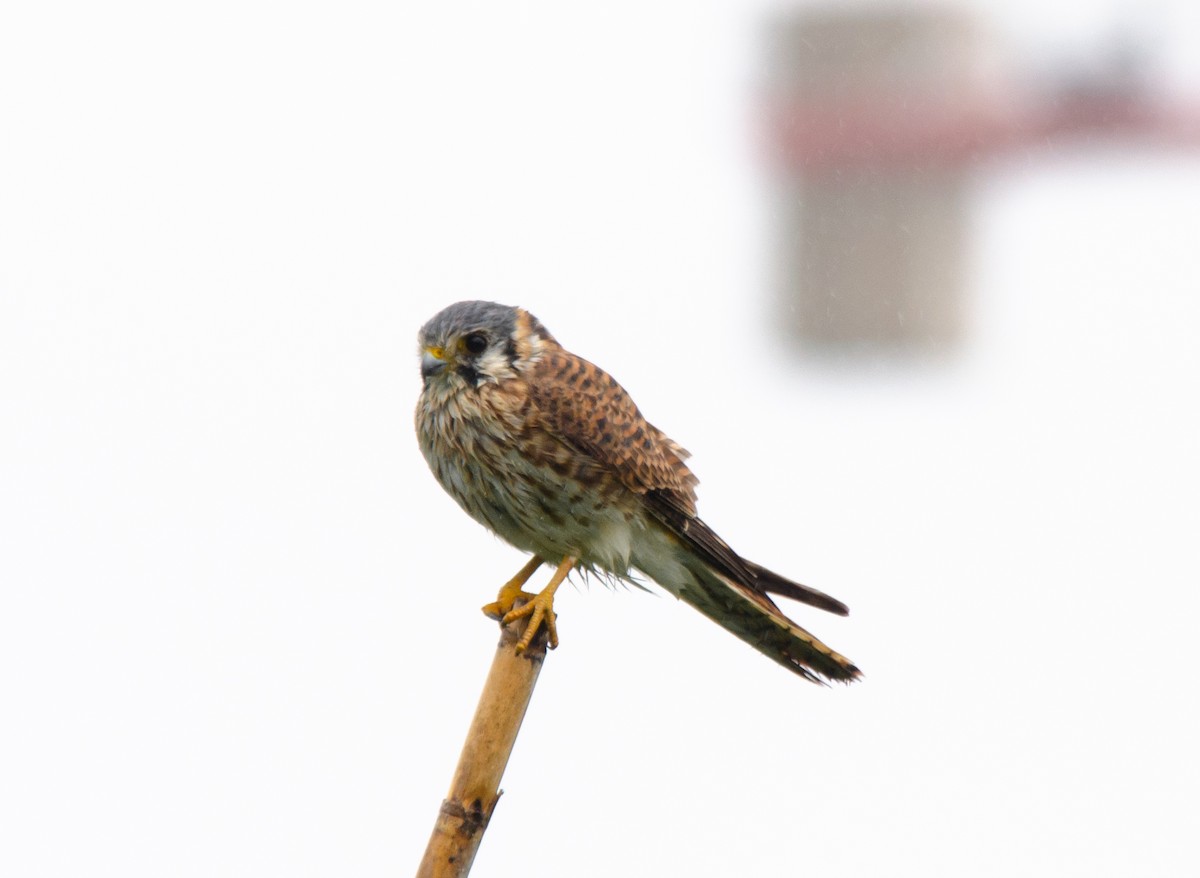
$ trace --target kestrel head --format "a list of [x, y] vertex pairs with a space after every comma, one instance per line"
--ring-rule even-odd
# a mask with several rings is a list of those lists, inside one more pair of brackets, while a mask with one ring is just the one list
[[549, 345], [558, 344], [536, 318], [521, 308], [483, 301], [463, 301], [445, 308], [424, 325], [418, 335], [421, 357], [421, 372], [427, 387], [434, 381], [476, 387], [485, 382], [497, 382], [514, 377]]

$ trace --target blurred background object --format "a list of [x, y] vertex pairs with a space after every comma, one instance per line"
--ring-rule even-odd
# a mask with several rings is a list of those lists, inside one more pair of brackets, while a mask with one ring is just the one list
[[961, 7], [847, 9], [840, 7], [806, 8], [778, 17], [770, 27], [769, 121], [775, 167], [779, 175], [780, 268], [777, 284], [780, 319], [794, 343], [806, 349], [935, 353], [951, 350], [964, 339], [972, 175], [983, 160], [1012, 151], [1050, 147], [1061, 141], [1112, 139], [1132, 144], [1196, 146], [1200, 141], [1200, 113], [1170, 103], [1155, 90], [1144, 54], [1127, 37], [1086, 66], [1062, 64], [1036, 79], [1022, 76], [1000, 60], [990, 29], [973, 13]]

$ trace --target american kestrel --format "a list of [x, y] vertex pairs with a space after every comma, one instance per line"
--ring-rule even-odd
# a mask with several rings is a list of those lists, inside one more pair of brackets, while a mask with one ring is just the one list
[[[518, 649], [526, 648], [540, 624], [545, 624], [551, 648], [558, 644], [552, 598], [572, 569], [605, 573], [627, 582], [638, 571], [769, 657], [809, 681], [852, 681], [861, 675], [857, 667], [787, 618], [768, 595], [781, 595], [842, 616], [849, 612], [843, 603], [817, 590], [795, 583], [739, 556], [696, 515], [696, 478], [684, 462], [689, 453], [646, 420], [624, 389], [603, 370], [564, 349], [534, 316], [523, 309], [483, 301], [455, 303], [434, 316], [419, 332], [423, 386], [416, 411], [416, 429], [423, 454], [438, 481], [468, 514], [532, 558], [483, 610], [506, 623], [527, 615], [532, 617]], [[547, 586], [534, 596], [521, 588], [544, 562], [557, 567]], [[514, 610], [518, 597], [528, 602]]]

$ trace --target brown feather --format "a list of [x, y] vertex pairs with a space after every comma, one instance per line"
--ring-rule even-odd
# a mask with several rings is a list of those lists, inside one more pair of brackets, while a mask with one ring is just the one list
[[443, 310], [421, 329], [423, 391], [415, 417], [421, 448], [440, 483], [469, 514], [515, 546], [543, 558], [577, 557], [581, 568], [625, 577], [633, 566], [772, 659], [808, 680], [853, 680], [860, 675], [855, 666], [787, 618], [769, 596], [779, 595], [844, 615], [847, 607], [828, 595], [789, 580], [742, 558], [696, 515], [696, 477], [685, 463], [689, 453], [646, 420], [624, 389], [603, 370], [565, 350], [533, 316], [523, 310], [486, 302], [462, 302]]
[[697, 571], [699, 591], [687, 591], [680, 596], [705, 615], [773, 660], [811, 682], [822, 683], [826, 680], [850, 682], [861, 677], [861, 672], [854, 664], [782, 614], [765, 596], [707, 567]]
[[814, 588], [794, 582], [743, 558], [743, 563], [752, 572], [756, 586], [765, 592], [788, 598], [844, 617], [849, 614], [849, 609], [843, 602]]
[[683, 461], [689, 453], [646, 420], [627, 392], [604, 370], [556, 345], [540, 359], [530, 377], [530, 397], [560, 438], [617, 476], [625, 487], [642, 497], [648, 509], [678, 537], [722, 573], [759, 595], [776, 594], [840, 615], [849, 614], [846, 605], [827, 594], [792, 581], [742, 558], [696, 515], [696, 477]]
[[611, 376], [595, 365], [557, 346], [538, 359], [529, 376], [530, 399], [546, 421], [546, 426], [569, 445], [585, 454], [603, 469], [616, 476], [626, 488], [641, 496], [656, 491], [663, 505], [687, 516], [695, 516], [695, 485], [699, 482], [683, 461], [688, 453], [646, 420], [628, 394]]

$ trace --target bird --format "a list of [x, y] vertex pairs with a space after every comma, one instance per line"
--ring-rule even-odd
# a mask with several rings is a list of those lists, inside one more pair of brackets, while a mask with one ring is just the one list
[[[790, 599], [839, 615], [848, 615], [846, 604], [822, 592], [792, 581], [742, 557], [696, 515], [696, 477], [686, 463], [690, 453], [646, 420], [625, 389], [608, 373], [563, 347], [535, 316], [523, 308], [484, 301], [461, 301], [446, 307], [424, 324], [418, 335], [422, 389], [416, 406], [415, 425], [419, 446], [435, 478], [464, 511], [508, 543], [532, 557], [482, 611], [504, 624], [530, 617], [516, 650], [523, 652], [543, 625], [550, 649], [559, 644], [553, 595], [574, 569], [636, 584], [640, 573], [798, 676], [815, 683], [850, 682], [862, 676], [857, 667], [786, 616], [771, 595]], [[524, 586], [544, 563], [555, 567], [548, 584], [537, 593], [524, 592]]]

